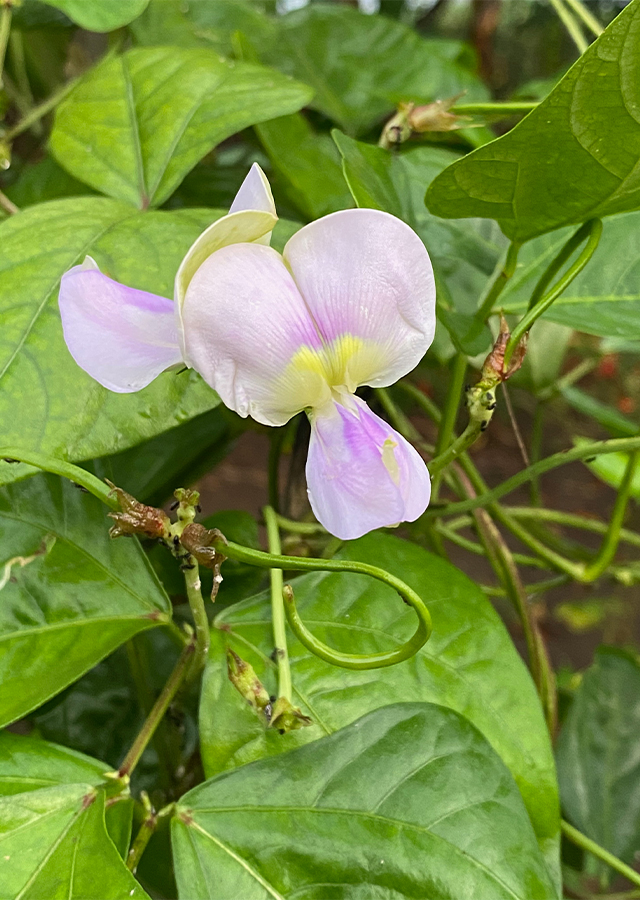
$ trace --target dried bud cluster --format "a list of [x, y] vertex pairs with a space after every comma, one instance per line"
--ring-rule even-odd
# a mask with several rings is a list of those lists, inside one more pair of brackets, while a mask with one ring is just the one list
[[111, 493], [117, 497], [121, 512], [108, 513], [115, 523], [110, 530], [111, 537], [136, 534], [151, 538], [168, 540], [170, 533], [170, 519], [163, 510], [142, 504], [129, 494], [107, 481], [111, 488]]
[[470, 117], [458, 115], [449, 111], [463, 95], [459, 94], [445, 100], [437, 100], [425, 105], [417, 106], [413, 103], [403, 103], [399, 104], [397, 113], [387, 122], [383, 129], [379, 144], [383, 148], [389, 149], [406, 141], [414, 134], [430, 132], [446, 132], [459, 129], [463, 127], [469, 127]]

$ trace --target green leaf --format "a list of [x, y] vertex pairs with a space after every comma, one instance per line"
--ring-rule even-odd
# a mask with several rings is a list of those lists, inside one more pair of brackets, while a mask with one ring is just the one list
[[[85, 459], [124, 449], [175, 426], [219, 404], [217, 396], [194, 372], [165, 373], [146, 389], [136, 394], [114, 394], [101, 387], [75, 364], [64, 342], [57, 304], [57, 291], [61, 275], [89, 252], [108, 275], [134, 287], [172, 297], [174, 277], [183, 256], [196, 237], [221, 212], [188, 210], [139, 214], [126, 205], [102, 198], [80, 198], [56, 201], [38, 206], [10, 218], [0, 226], [0, 313], [3, 325], [0, 334], [0, 422], [3, 444], [23, 447], [74, 460]], [[0, 483], [15, 479], [26, 468], [0, 463]], [[28, 414], [16, 415], [17, 410], [28, 410]]]
[[180, 800], [171, 828], [180, 898], [208, 897], [212, 900], [309, 897], [339, 897], [345, 900], [368, 897], [424, 898], [470, 898], [524, 900], [556, 897], [521, 799], [509, 773], [483, 737], [464, 718], [450, 710], [428, 703], [401, 703], [376, 710], [333, 735], [289, 753], [225, 773], [192, 790]]
[[61, 164], [76, 177], [108, 195], [143, 208], [163, 204], [197, 162], [223, 140], [253, 124], [296, 111], [310, 99], [310, 89], [260, 65], [226, 62], [211, 50], [161, 47], [131, 50], [119, 57], [109, 57], [84, 76], [68, 97], [58, 107], [50, 141], [51, 150]]
[[[4, 732], [0, 736], [0, 851], [2, 855], [2, 896], [38, 900], [45, 897], [52, 900], [85, 900], [89, 897], [99, 897], [108, 900], [148, 900], [147, 895], [127, 869], [105, 827], [105, 765], [75, 752], [49, 743]], [[130, 807], [132, 802], [124, 798], [109, 808]]]
[[340, 156], [330, 135], [315, 132], [303, 114], [293, 114], [256, 126], [257, 133], [280, 179], [286, 197], [311, 220], [338, 210], [353, 207], [353, 200], [343, 175]]
[[425, 187], [456, 158], [452, 151], [426, 146], [420, 146], [397, 153], [356, 141], [334, 129], [333, 136], [343, 158], [344, 173], [357, 206], [381, 209], [401, 218], [419, 234], [430, 254], [436, 278], [439, 315], [454, 339], [465, 352], [474, 353], [482, 352], [492, 341], [487, 328], [469, 335], [479, 299], [502, 253], [504, 239], [497, 227], [487, 220], [476, 220], [466, 223], [446, 222], [430, 214], [423, 201]]
[[640, 2], [633, 0], [579, 59], [546, 99], [507, 134], [454, 163], [434, 181], [427, 193], [426, 202], [433, 214], [448, 218], [479, 216], [496, 219], [507, 236], [520, 242], [571, 223], [640, 208], [640, 186], [635, 172], [640, 151], [640, 118], [637, 111], [640, 79]]
[[[159, 627], [138, 635], [124, 647], [119, 648], [64, 691], [28, 717], [42, 738], [61, 744], [69, 745], [90, 756], [100, 756], [111, 769], [117, 769], [141, 729], [151, 705], [160, 693], [177, 661], [181, 647], [168, 629]], [[180, 704], [174, 702], [174, 715], [163, 719], [136, 768], [133, 777], [133, 791], [171, 790], [171, 776], [186, 762], [196, 749], [196, 702], [191, 716], [191, 698], [182, 693]], [[184, 698], [189, 700], [189, 709], [184, 709]]]
[[425, 102], [466, 92], [468, 101], [488, 98], [487, 90], [480, 80], [458, 61], [464, 45], [452, 41], [426, 40], [410, 28], [384, 16], [363, 14], [343, 4], [319, 3], [280, 18], [276, 40], [261, 47], [255, 43], [262, 60], [310, 85], [315, 90], [312, 106], [351, 134], [366, 131], [392, 113], [398, 98]]
[[106, 511], [99, 501], [56, 477], [42, 475], [0, 490], [0, 681], [0, 726], [16, 720], [57, 693], [135, 633], [170, 620], [170, 603], [137, 541], [113, 541], [108, 537]]
[[95, 0], [44, 0], [45, 3], [62, 11], [75, 23], [85, 29], [96, 32], [108, 32], [128, 24], [145, 10], [149, 0]]
[[585, 673], [561, 731], [557, 747], [558, 773], [563, 806], [569, 819], [584, 833], [618, 857], [632, 864], [640, 842], [640, 762], [637, 737], [640, 729], [640, 667], [636, 659], [619, 650], [601, 647], [597, 652], [594, 663]]
[[[545, 313], [544, 318], [590, 334], [636, 340], [640, 339], [640, 291], [638, 287], [640, 270], [640, 212], [631, 212], [605, 220], [602, 236], [597, 249], [589, 263]], [[506, 312], [522, 313], [526, 310], [533, 288], [547, 266], [565, 243], [572, 229], [564, 229], [556, 233], [538, 237], [521, 249], [516, 273], [500, 297], [499, 302]]]
[[[332, 733], [369, 711], [396, 701], [429, 701], [448, 706], [466, 716], [484, 734], [512, 772], [522, 792], [541, 844], [556, 854], [559, 823], [557, 788], [549, 739], [534, 686], [501, 621], [478, 587], [449, 563], [393, 536], [374, 534], [349, 544], [337, 556], [382, 566], [402, 578], [422, 596], [433, 615], [434, 634], [414, 659], [389, 669], [353, 672], [332, 666], [309, 654], [293, 637], [289, 642], [295, 702], [317, 724], [282, 736], [262, 722], [245, 703], [227, 679], [224, 646], [229, 645], [252, 665], [271, 693], [275, 691], [270, 603], [266, 592], [232, 607], [216, 618], [209, 661], [204, 682], [200, 714], [201, 748], [205, 771], [209, 775]], [[299, 613], [318, 638], [340, 650], [356, 653], [376, 653], [406, 639], [415, 629], [415, 616], [390, 588], [370, 578], [348, 574], [313, 573], [296, 579], [294, 584]]]
[[[616, 490], [620, 489], [624, 476], [629, 458], [629, 454], [621, 452], [615, 452], [601, 456], [597, 456], [589, 461], [584, 463], [598, 479]], [[640, 466], [637, 466], [633, 476], [630, 489], [631, 496], [640, 500]], [[588, 438], [574, 437], [573, 444], [578, 447], [592, 443]], [[636, 428], [634, 434], [638, 434], [638, 428]]]
[[51, 156], [47, 155], [36, 163], [29, 165], [25, 165], [16, 181], [4, 191], [21, 210], [35, 204], [68, 197], [94, 194], [93, 190], [66, 172]]
[[242, 429], [241, 421], [222, 406], [211, 410], [130, 449], [94, 460], [87, 467], [102, 479], [108, 479], [141, 501], [153, 506], [160, 506], [170, 497], [175, 489], [194, 482], [213, 468], [224, 458]]

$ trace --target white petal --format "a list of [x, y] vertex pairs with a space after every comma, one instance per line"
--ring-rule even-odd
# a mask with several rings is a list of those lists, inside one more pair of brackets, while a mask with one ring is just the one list
[[302, 228], [287, 243], [283, 255], [326, 343], [337, 342], [344, 335], [350, 335], [362, 341], [361, 348], [353, 353], [350, 365], [351, 391], [359, 384], [382, 386], [391, 384], [414, 368], [421, 359], [432, 342], [435, 330], [435, 283], [428, 253], [417, 234], [398, 218], [379, 210], [353, 209], [330, 214]]
[[322, 365], [322, 343], [298, 290], [280, 255], [270, 247], [245, 243], [225, 247], [208, 257], [192, 278], [186, 293], [182, 311], [187, 357], [190, 363], [218, 393], [225, 404], [243, 416], [250, 415], [259, 422], [272, 425], [282, 424], [303, 408], [325, 402], [330, 396]]
[[254, 163], [236, 195], [229, 210], [229, 214], [245, 210], [255, 210], [269, 212], [276, 217], [276, 209], [268, 179], [259, 165]]
[[140, 390], [154, 380], [161, 372], [182, 360], [172, 301], [150, 293], [128, 287], [111, 279], [99, 271], [94, 261], [87, 257], [84, 263], [73, 268], [62, 277], [59, 298], [59, 304], [65, 340], [76, 363], [103, 386], [115, 392], [124, 393]]

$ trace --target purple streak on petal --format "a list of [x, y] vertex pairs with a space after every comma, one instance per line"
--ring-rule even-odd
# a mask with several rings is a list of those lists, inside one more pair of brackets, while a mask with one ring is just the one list
[[276, 210], [270, 186], [265, 174], [258, 164], [254, 163], [245, 178], [234, 199], [228, 213], [233, 213], [245, 210], [255, 210], [269, 212], [275, 215]]
[[172, 300], [125, 286], [109, 278], [97, 269], [76, 266], [63, 276], [60, 289], [59, 304], [65, 341], [76, 363], [103, 386], [114, 392], [123, 393], [138, 391], [150, 383], [164, 370], [182, 361]]
[[[424, 512], [429, 502], [431, 488], [429, 474], [425, 464], [415, 449], [399, 434], [370, 410], [366, 403], [354, 396], [344, 398], [345, 405], [335, 403], [327, 410], [315, 414], [312, 419], [312, 431], [306, 470], [309, 497], [314, 514], [330, 533], [344, 540], [354, 539], [376, 528], [394, 525], [402, 521], [413, 521]], [[393, 475], [384, 460], [392, 462]]]

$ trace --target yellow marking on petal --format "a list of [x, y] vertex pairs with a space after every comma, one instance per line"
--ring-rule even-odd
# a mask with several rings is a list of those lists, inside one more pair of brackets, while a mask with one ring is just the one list
[[301, 410], [306, 408], [317, 409], [323, 406], [338, 394], [353, 394], [359, 385], [365, 384], [380, 367], [382, 349], [377, 343], [346, 333], [321, 348], [314, 348], [304, 345], [298, 349], [286, 367], [276, 386], [277, 403], [281, 408]]
[[399, 446], [396, 441], [389, 437], [385, 441], [382, 448], [382, 461], [390, 476], [394, 484], [398, 486], [400, 479], [400, 472], [398, 463], [395, 454], [395, 448]]

